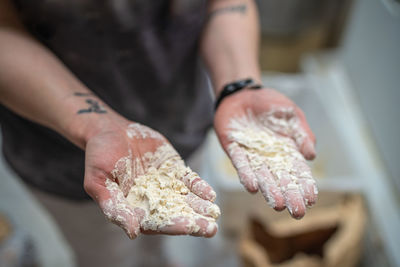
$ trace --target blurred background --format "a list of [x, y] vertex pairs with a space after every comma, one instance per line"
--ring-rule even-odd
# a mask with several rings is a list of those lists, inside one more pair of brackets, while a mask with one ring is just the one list
[[[394, 0], [258, 0], [262, 30], [260, 57], [264, 85], [278, 89], [293, 99], [305, 112], [312, 129], [317, 137], [317, 158], [311, 165], [320, 189], [319, 203], [300, 221], [292, 220], [286, 212], [278, 213], [269, 209], [260, 195], [250, 195], [242, 188], [228, 159], [221, 149], [212, 130], [202, 148], [188, 163], [216, 188], [221, 209], [220, 230], [216, 237], [207, 240], [187, 237], [167, 237], [164, 245], [170, 258], [179, 266], [400, 266], [400, 163], [399, 159], [400, 143], [398, 139], [400, 135], [400, 1]], [[38, 204], [2, 160], [0, 167], [0, 266], [35, 266], [75, 266], [73, 253], [49, 216]]]

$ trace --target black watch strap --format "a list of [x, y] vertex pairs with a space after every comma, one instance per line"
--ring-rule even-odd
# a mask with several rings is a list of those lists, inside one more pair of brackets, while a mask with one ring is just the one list
[[216, 111], [221, 102], [225, 97], [245, 88], [254, 89], [258, 89], [262, 88], [262, 85], [258, 84], [255, 83], [253, 79], [249, 78], [241, 80], [238, 80], [233, 82], [225, 85], [222, 90], [215, 104], [215, 109]]

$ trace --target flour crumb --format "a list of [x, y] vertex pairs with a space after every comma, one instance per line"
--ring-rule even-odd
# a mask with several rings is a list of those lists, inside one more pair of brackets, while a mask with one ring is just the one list
[[210, 202], [208, 206], [204, 210], [210, 217], [199, 214], [188, 204], [188, 195], [192, 194], [185, 184], [181, 179], [184, 176], [193, 173], [190, 168], [186, 167], [183, 162], [168, 143], [158, 148], [156, 152], [152, 153], [146, 153], [143, 158], [144, 164], [147, 165], [145, 173], [135, 178], [133, 184], [126, 197], [128, 204], [136, 208], [140, 208], [145, 212], [141, 224], [143, 230], [152, 230], [156, 231], [166, 226], [174, 225], [176, 220], [180, 218], [185, 218], [188, 222], [187, 226], [189, 233], [195, 233], [199, 231], [198, 220], [203, 219], [209, 223], [207, 231], [213, 230], [216, 226], [216, 220], [220, 214], [218, 206]]
[[[247, 115], [239, 118], [233, 119], [230, 124], [230, 129], [229, 138], [232, 142], [227, 151], [231, 154], [234, 149], [239, 145], [244, 150], [252, 170], [257, 172], [264, 164], [273, 175], [277, 184], [283, 191], [292, 190], [301, 190], [299, 183], [299, 179], [304, 179], [307, 183], [316, 185], [310, 170], [304, 162], [304, 158], [298, 149], [294, 140], [288, 137], [282, 135], [278, 135], [275, 131], [286, 133], [291, 132], [298, 122], [294, 118], [288, 121], [276, 118], [272, 112], [263, 114], [256, 117], [249, 111]], [[275, 207], [275, 203], [272, 196], [268, 196], [270, 206]], [[289, 178], [289, 182], [281, 183], [283, 179]], [[300, 140], [304, 136], [298, 136]]]

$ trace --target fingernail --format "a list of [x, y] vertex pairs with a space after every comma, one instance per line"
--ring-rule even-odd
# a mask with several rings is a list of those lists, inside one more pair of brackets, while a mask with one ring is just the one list
[[216, 198], [216, 193], [212, 188], [209, 193], [209, 200], [212, 202], [214, 202]]
[[315, 149], [315, 147], [312, 141], [308, 139], [304, 144], [304, 148], [303, 149], [304, 155], [306, 159], [310, 160], [314, 159], [316, 154]]
[[244, 180], [239, 174], [239, 177], [241, 177], [240, 182], [246, 189], [249, 192], [253, 194], [257, 192], [258, 192], [258, 183], [256, 179], [253, 179], [249, 181], [249, 179], [247, 176]]
[[206, 237], [211, 237], [215, 235], [218, 229], [218, 225], [215, 223], [209, 223], [206, 230]]
[[207, 209], [207, 214], [209, 214], [212, 218], [216, 219], [220, 216], [221, 212], [219, 207], [217, 205], [214, 204], [210, 205]]
[[[303, 211], [301, 207], [297, 206], [293, 206], [289, 204], [288, 203], [287, 208], [290, 214], [293, 218], [298, 220], [302, 218], [305, 214], [305, 211]], [[303, 212], [301, 212], [302, 210]]]
[[124, 226], [123, 228], [128, 236], [131, 240], [135, 239], [139, 236], [140, 232], [140, 229], [139, 228], [133, 229], [133, 232], [132, 229], [129, 229]]

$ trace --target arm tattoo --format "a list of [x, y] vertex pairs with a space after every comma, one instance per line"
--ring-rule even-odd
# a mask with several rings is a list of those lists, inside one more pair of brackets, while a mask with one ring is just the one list
[[214, 10], [208, 14], [208, 19], [209, 19], [217, 15], [227, 13], [235, 13], [233, 12], [239, 13], [244, 15], [246, 13], [247, 9], [247, 5], [245, 4], [241, 4], [239, 5], [229, 6]]
[[91, 93], [77, 92], [75, 92], [74, 95], [77, 96], [93, 96], [93, 94]]
[[[95, 112], [93, 113], [107, 113], [107, 112], [104, 108], [97, 100], [90, 98], [86, 98], [85, 100], [89, 107], [85, 109], [81, 109], [76, 113], [78, 114]], [[77, 93], [74, 93], [75, 96], [84, 97], [90, 97], [94, 95], [90, 93], [75, 92]]]

